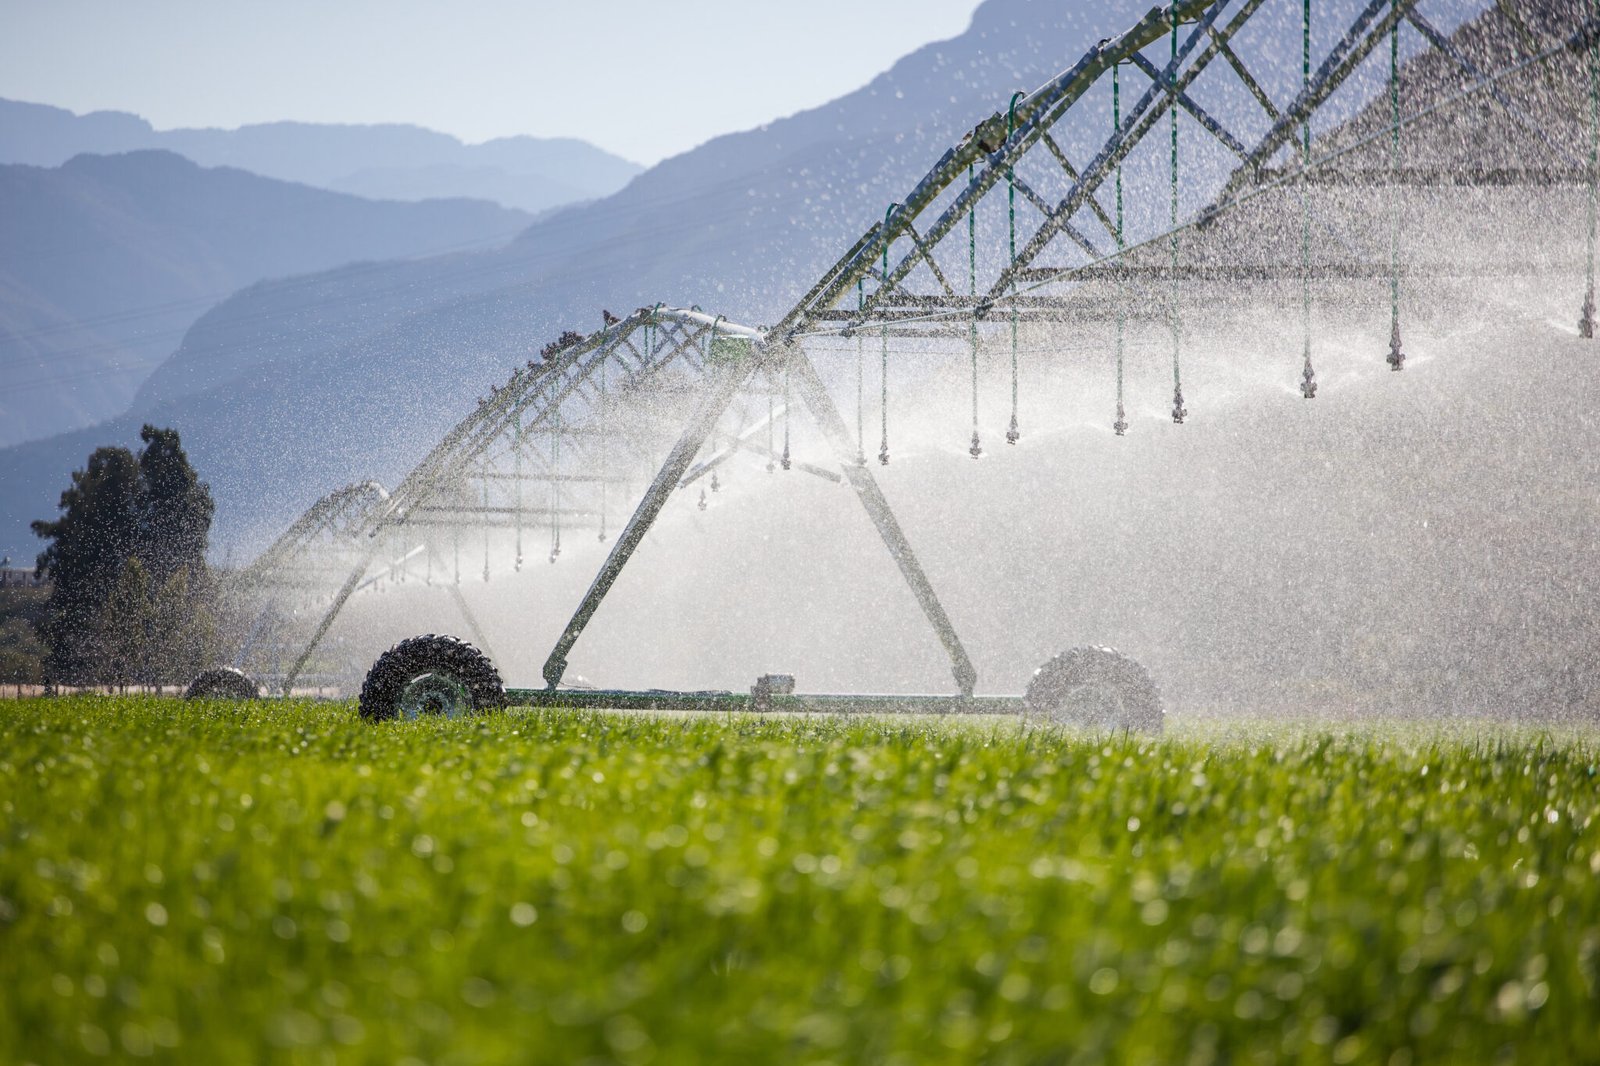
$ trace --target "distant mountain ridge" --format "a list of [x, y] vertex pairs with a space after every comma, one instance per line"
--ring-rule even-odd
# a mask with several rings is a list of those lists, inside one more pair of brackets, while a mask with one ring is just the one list
[[0, 381], [0, 446], [67, 431], [122, 413], [148, 373], [171, 354], [189, 323], [225, 294], [267, 278], [321, 271], [359, 260], [392, 260], [505, 241], [529, 222], [531, 215], [472, 199], [389, 204], [262, 177], [232, 168], [204, 168], [166, 151], [137, 151], [113, 156], [80, 155], [58, 167], [0, 166]]
[[0, 99], [0, 162], [52, 167], [82, 153], [109, 154], [144, 149], [170, 150], [204, 166], [233, 166], [266, 176], [374, 198], [411, 200], [472, 196], [536, 214], [572, 202], [606, 196], [621, 188], [644, 168], [578, 139], [518, 136], [469, 145], [447, 134], [402, 124], [354, 125], [279, 122], [224, 129], [154, 129], [145, 119], [124, 112], [94, 112], [83, 115], [46, 105]]

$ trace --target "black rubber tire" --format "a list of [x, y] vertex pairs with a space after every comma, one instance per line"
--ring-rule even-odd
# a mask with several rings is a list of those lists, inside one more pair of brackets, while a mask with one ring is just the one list
[[404, 640], [381, 655], [366, 675], [359, 698], [359, 715], [363, 720], [374, 722], [393, 720], [400, 716], [400, 699], [408, 684], [425, 674], [440, 674], [452, 678], [465, 688], [470, 697], [473, 711], [481, 712], [505, 707], [506, 697], [502, 679], [488, 657], [471, 644], [450, 636], [429, 634]]
[[184, 699], [260, 699], [260, 688], [240, 670], [229, 667], [220, 667], [207, 670], [195, 677], [184, 693]]
[[1140, 731], [1160, 736], [1164, 726], [1164, 712], [1159, 692], [1146, 668], [1111, 647], [1085, 646], [1070, 649], [1052, 658], [1035, 672], [1023, 697], [1028, 714], [1054, 723], [1095, 728]]

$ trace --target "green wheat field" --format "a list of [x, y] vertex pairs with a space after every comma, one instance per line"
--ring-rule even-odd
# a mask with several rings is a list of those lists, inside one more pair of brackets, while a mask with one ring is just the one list
[[1065, 732], [976, 720], [681, 717], [511, 711], [471, 720], [364, 726], [349, 703], [186, 704], [172, 699], [88, 698], [12, 702], [0, 712], [0, 1062], [581, 1063], [1417, 1063], [1600, 1062], [1600, 729], [1540, 732], [1490, 726], [1181, 726], [1162, 740]]

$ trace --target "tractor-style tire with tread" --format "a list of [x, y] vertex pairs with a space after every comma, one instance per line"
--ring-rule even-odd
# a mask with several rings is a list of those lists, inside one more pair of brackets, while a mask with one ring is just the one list
[[358, 706], [360, 718], [369, 722], [387, 721], [401, 717], [401, 699], [408, 685], [425, 675], [440, 675], [451, 679], [466, 690], [474, 713], [501, 708], [507, 703], [501, 676], [486, 655], [471, 644], [450, 636], [429, 634], [404, 640], [381, 655], [368, 672], [361, 689]]
[[189, 700], [204, 699], [260, 699], [260, 688], [240, 670], [229, 667], [220, 667], [204, 671], [196, 676], [185, 691], [184, 698]]
[[1159, 692], [1146, 668], [1111, 647], [1081, 646], [1062, 652], [1036, 670], [1023, 697], [1029, 715], [1059, 724], [1137, 731], [1160, 735], [1164, 727], [1164, 712]]

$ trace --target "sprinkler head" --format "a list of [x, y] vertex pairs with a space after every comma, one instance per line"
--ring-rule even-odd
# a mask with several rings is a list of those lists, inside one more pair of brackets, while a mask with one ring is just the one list
[[1314, 371], [1308, 360], [1304, 366], [1300, 386], [1300, 390], [1304, 399], [1310, 399], [1315, 398], [1318, 386], [1315, 377]]
[[1173, 404], [1171, 415], [1174, 424], [1183, 424], [1188, 414], [1180, 386], [1175, 386]]
[[889, 452], [886, 443], [879, 449], [878, 458], [880, 465], [887, 466], [890, 460]]
[[713, 473], [710, 484], [711, 491], [716, 492], [720, 490], [720, 483], [716, 471], [713, 471]]
[[786, 447], [781, 457], [780, 463], [782, 470], [789, 471], [792, 465], [790, 454]]
[[1401, 341], [1398, 320], [1394, 320], [1392, 326], [1389, 350], [1386, 360], [1393, 372], [1403, 370], [1405, 357], [1401, 347]]
[[1020, 432], [1018, 422], [1014, 414], [1010, 421], [1006, 435], [1006, 440], [1009, 445], [1015, 445], [1020, 438]]
[[697, 506], [700, 511], [705, 511], [708, 507], [707, 498], [705, 489], [702, 489]]
[[1123, 407], [1119, 403], [1116, 414], [1116, 419], [1112, 426], [1117, 437], [1124, 436], [1128, 428], [1128, 424], [1125, 420], [1125, 412]]
[[603, 529], [599, 531], [597, 538], [598, 542], [603, 543], [607, 542], [607, 533]]
[[974, 430], [971, 440], [971, 445], [969, 449], [969, 455], [974, 459], [980, 458], [983, 453], [978, 432]]
[[520, 572], [523, 561], [523, 556], [519, 553], [516, 557], [514, 563], [514, 571]]

